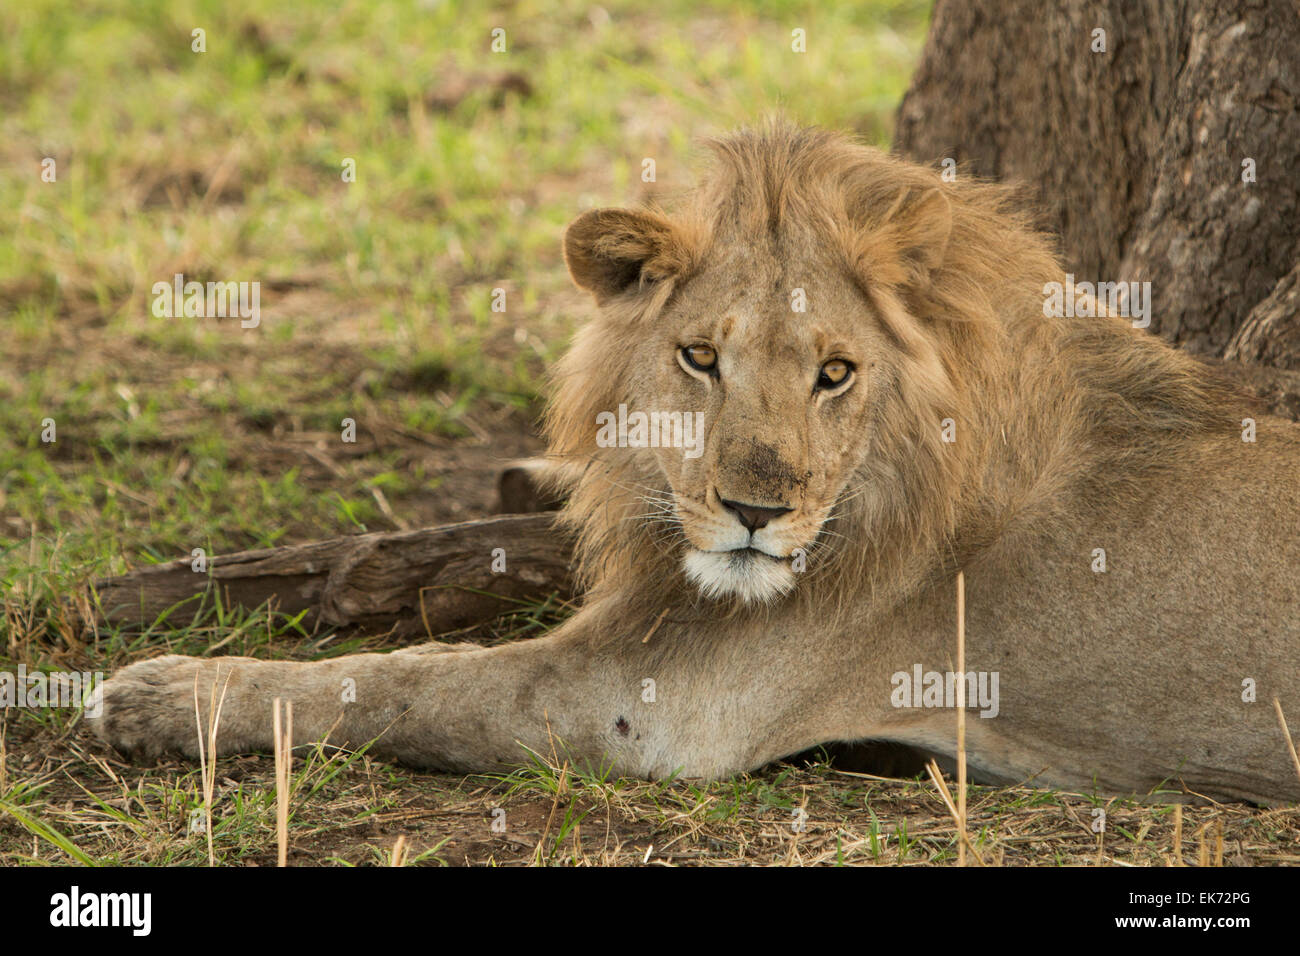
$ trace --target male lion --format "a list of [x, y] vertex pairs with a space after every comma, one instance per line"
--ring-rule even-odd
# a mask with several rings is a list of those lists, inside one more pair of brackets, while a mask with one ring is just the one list
[[[562, 520], [578, 530], [583, 609], [546, 637], [488, 649], [437, 645], [309, 663], [167, 657], [133, 664], [104, 684], [99, 734], [124, 751], [197, 750], [193, 694], [229, 677], [217, 743], [220, 753], [271, 748], [271, 699], [292, 698], [296, 743], [329, 739], [413, 764], [479, 772], [520, 762], [522, 745], [548, 754], [556, 740], [576, 759], [637, 776], [723, 777], [827, 741], [889, 740], [949, 756], [956, 750], [951, 681], [925, 676], [954, 669], [956, 571], [966, 573], [969, 763], [983, 779], [1140, 794], [1162, 786], [1216, 798], [1271, 802], [1300, 799], [1300, 787], [1272, 701], [1300, 721], [1300, 427], [1260, 415], [1188, 357], [1120, 317], [1047, 318], [1046, 289], [1065, 278], [1046, 241], [1013, 211], [1003, 187], [956, 181], [825, 132], [775, 125], [720, 140], [711, 174], [678, 212], [598, 209], [570, 225], [563, 250], [573, 278], [600, 306], [560, 365], [546, 427], [559, 481], [570, 492]], [[697, 455], [673, 444], [696, 412], [704, 413]], [[672, 423], [652, 443], [635, 413]], [[347, 678], [355, 681], [356, 702], [341, 702]]]

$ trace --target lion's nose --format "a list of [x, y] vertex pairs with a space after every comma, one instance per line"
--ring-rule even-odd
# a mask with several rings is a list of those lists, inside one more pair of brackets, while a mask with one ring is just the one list
[[736, 514], [744, 527], [752, 533], [764, 527], [773, 519], [792, 511], [790, 507], [772, 507], [747, 504], [719, 497], [722, 505]]

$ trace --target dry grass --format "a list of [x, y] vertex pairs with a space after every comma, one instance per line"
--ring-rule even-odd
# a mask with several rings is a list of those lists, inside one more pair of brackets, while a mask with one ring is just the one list
[[[360, 757], [312, 755], [290, 785], [298, 796], [286, 828], [288, 865], [425, 863], [447, 865], [956, 865], [959, 839], [952, 800], [932, 781], [898, 781], [814, 766], [781, 765], [715, 785], [661, 784], [585, 777], [546, 759], [505, 778], [420, 774]], [[984, 865], [1181, 866], [1293, 865], [1300, 862], [1300, 808], [1263, 810], [1235, 805], [1146, 805], [1024, 788], [972, 788], [967, 817], [973, 858]], [[22, 772], [41, 792], [19, 812], [59, 834], [88, 857], [101, 862], [206, 863], [206, 839], [189, 827], [190, 807], [202, 801], [202, 781], [191, 766], [167, 762], [148, 769], [128, 766], [71, 733], [59, 745], [23, 762]], [[246, 756], [221, 760], [212, 829], [219, 863], [277, 865], [277, 773], [271, 756]], [[0, 864], [72, 862], [56, 841], [23, 826], [19, 817], [0, 813]], [[1105, 810], [1105, 831], [1093, 832], [1096, 809]]]

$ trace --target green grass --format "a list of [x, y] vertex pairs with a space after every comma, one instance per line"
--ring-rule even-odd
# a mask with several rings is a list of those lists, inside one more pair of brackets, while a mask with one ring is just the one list
[[[386, 525], [369, 488], [375, 483], [415, 521], [437, 516], [416, 494], [428, 481], [405, 433], [438, 439], [524, 432], [537, 413], [546, 365], [561, 351], [583, 304], [565, 276], [557, 242], [565, 223], [586, 206], [637, 199], [642, 157], [656, 158], [661, 191], [686, 185], [697, 140], [780, 108], [799, 120], [853, 128], [882, 143], [923, 35], [927, 5], [917, 0], [845, 4], [633, 4], [521, 3], [495, 11], [443, 2], [375, 5], [368, 3], [91, 3], [72, 6], [39, 0], [0, 11], [0, 204], [10, 212], [0, 233], [0, 312], [6, 332], [5, 361], [0, 364], [0, 550], [32, 535], [59, 542], [60, 566], [108, 571], [205, 547], [226, 551]], [[246, 331], [234, 320], [153, 317], [151, 285], [178, 272], [197, 280], [261, 282], [263, 325]], [[285, 437], [316, 436], [345, 473], [324, 475], [312, 458], [283, 449]], [[362, 448], [344, 448], [338, 433], [347, 417], [357, 420]], [[507, 53], [488, 50], [494, 27], [506, 29]], [[807, 30], [807, 53], [790, 52], [790, 33]], [[492, 289], [506, 290], [506, 312], [491, 311]], [[206, 52], [191, 51], [193, 29], [206, 30]], [[56, 423], [57, 443], [40, 441], [45, 419]], [[45, 157], [56, 161], [56, 182], [40, 179]], [[341, 178], [345, 158], [356, 161], [356, 182]], [[0, 562], [0, 582], [27, 569]], [[495, 79], [506, 72], [523, 80], [503, 91]]]

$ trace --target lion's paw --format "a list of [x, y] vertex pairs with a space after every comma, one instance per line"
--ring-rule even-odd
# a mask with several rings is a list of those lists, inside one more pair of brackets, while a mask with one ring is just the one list
[[177, 752], [190, 756], [198, 755], [199, 726], [195, 710], [195, 678], [200, 675], [198, 691], [201, 711], [206, 720], [212, 682], [213, 662], [191, 657], [171, 655], [132, 664], [100, 684], [86, 697], [83, 717], [101, 739], [126, 755], [155, 758], [164, 753]]

